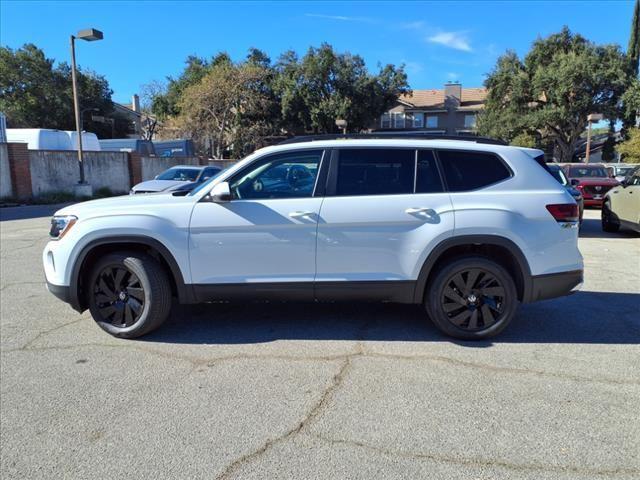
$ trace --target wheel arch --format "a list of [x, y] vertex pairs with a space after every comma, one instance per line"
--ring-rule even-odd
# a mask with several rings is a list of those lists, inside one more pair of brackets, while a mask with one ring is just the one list
[[512, 240], [496, 235], [465, 235], [446, 239], [437, 245], [431, 252], [425, 261], [419, 273], [414, 292], [414, 303], [423, 304], [428, 282], [443, 263], [453, 258], [468, 254], [476, 254], [485, 256], [497, 262], [507, 269], [514, 279], [519, 300], [525, 303], [530, 301], [532, 288], [532, 277], [530, 267], [523, 252]]
[[185, 283], [183, 275], [177, 262], [168, 248], [158, 240], [142, 235], [120, 235], [103, 237], [90, 242], [82, 248], [73, 265], [70, 278], [70, 302], [72, 307], [79, 312], [86, 310], [88, 306], [84, 289], [87, 275], [92, 265], [100, 255], [122, 250], [142, 252], [150, 255], [157, 259], [167, 271], [171, 283], [172, 293], [179, 298], [180, 303], [194, 303], [194, 298], [191, 285]]

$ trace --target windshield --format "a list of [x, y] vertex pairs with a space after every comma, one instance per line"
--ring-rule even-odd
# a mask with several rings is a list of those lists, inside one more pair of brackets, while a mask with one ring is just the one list
[[573, 178], [593, 177], [598, 178], [608, 178], [608, 175], [604, 167], [571, 167], [569, 171], [569, 176]]
[[633, 167], [617, 167], [617, 175], [620, 176], [625, 176], [629, 173], [635, 168]]
[[200, 169], [190, 168], [171, 168], [164, 172], [157, 177], [158, 180], [188, 181], [195, 181], [197, 177], [200, 172]]
[[228, 171], [228, 167], [223, 169], [202, 183], [192, 190], [192, 191], [187, 195], [192, 196], [196, 194], [203, 189], [207, 187], [210, 183], [224, 172]]
[[550, 172], [555, 179], [560, 183], [567, 186], [568, 182], [566, 177], [560, 168], [556, 167], [550, 167]]

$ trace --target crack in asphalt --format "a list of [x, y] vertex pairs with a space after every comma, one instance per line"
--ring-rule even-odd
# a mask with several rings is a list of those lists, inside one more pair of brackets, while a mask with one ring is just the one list
[[243, 465], [257, 458], [265, 453], [274, 446], [298, 434], [311, 422], [321, 414], [333, 395], [343, 383], [346, 375], [351, 365], [352, 358], [362, 354], [360, 349], [358, 351], [346, 356], [337, 373], [333, 376], [332, 381], [322, 393], [319, 399], [296, 426], [283, 434], [272, 439], [268, 439], [262, 446], [255, 450], [236, 459], [225, 468], [221, 474], [216, 477], [217, 480], [223, 480], [227, 479]]
[[[70, 350], [89, 347], [123, 349], [133, 350], [158, 356], [163, 358], [187, 362], [196, 367], [202, 366], [213, 367], [225, 362], [260, 359], [269, 360], [300, 361], [330, 361], [343, 360], [355, 353], [344, 353], [332, 355], [294, 355], [272, 354], [250, 354], [242, 353], [204, 358], [173, 353], [132, 344], [87, 343], [62, 346], [52, 346], [32, 347], [31, 345], [44, 336], [66, 326], [73, 324], [82, 320], [82, 319], [64, 324], [42, 333], [35, 337], [22, 347], [2, 351], [6, 354], [18, 351], [43, 351]], [[377, 358], [407, 361], [427, 361], [445, 363], [455, 366], [482, 370], [488, 372], [548, 377], [577, 382], [588, 383], [596, 383], [608, 385], [640, 385], [640, 381], [608, 378], [592, 378], [564, 373], [514, 367], [505, 367], [457, 359], [444, 356], [419, 354], [413, 355], [391, 354], [368, 351], [359, 343], [359, 356], [366, 358]]]
[[0, 287], [0, 291], [3, 291], [8, 288], [11, 287], [23, 285], [45, 285], [44, 281], [37, 282], [31, 281], [24, 281], [22, 282], [18, 282], [8, 283]]
[[514, 463], [498, 459], [471, 457], [459, 457], [434, 453], [414, 452], [384, 448], [368, 444], [362, 441], [330, 438], [316, 433], [305, 433], [309, 436], [333, 445], [347, 445], [356, 447], [380, 454], [416, 460], [429, 460], [448, 464], [472, 466], [500, 467], [511, 470], [523, 471], [578, 474], [595, 476], [626, 475], [635, 475], [640, 474], [640, 469], [617, 468], [612, 470], [586, 468], [570, 465], [546, 465], [531, 463]]

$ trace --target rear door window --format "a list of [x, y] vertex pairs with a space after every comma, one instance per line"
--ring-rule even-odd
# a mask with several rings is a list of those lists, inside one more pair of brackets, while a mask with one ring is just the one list
[[509, 178], [512, 175], [510, 171], [500, 158], [493, 154], [481, 152], [455, 151], [438, 151], [445, 178], [449, 191], [454, 192], [468, 191], [482, 188]]
[[383, 149], [370, 148], [366, 149], [346, 149], [340, 150], [338, 159], [337, 172], [336, 195], [343, 196], [383, 195], [398, 194], [408, 194], [413, 193], [414, 187], [415, 163], [415, 150], [409, 149]]

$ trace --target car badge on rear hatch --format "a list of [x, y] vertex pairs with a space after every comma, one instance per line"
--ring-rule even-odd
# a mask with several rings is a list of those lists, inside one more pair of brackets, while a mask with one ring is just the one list
[[601, 191], [602, 187], [598, 185], [596, 187], [595, 185], [595, 190], [597, 191]]

